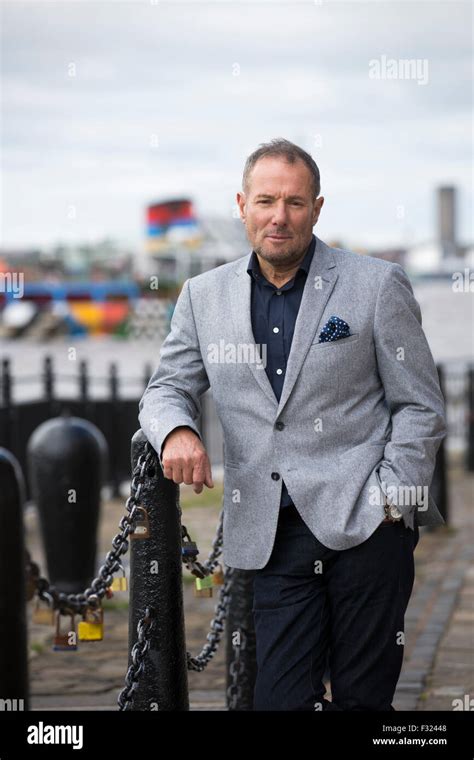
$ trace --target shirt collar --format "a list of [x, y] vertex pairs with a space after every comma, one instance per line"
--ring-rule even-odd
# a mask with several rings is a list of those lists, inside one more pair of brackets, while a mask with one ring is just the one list
[[[301, 272], [302, 269], [306, 274], [308, 274], [315, 249], [316, 239], [313, 233], [310, 244], [295, 276]], [[252, 251], [247, 269], [249, 276], [253, 276], [261, 274], [258, 258], [254, 250]]]

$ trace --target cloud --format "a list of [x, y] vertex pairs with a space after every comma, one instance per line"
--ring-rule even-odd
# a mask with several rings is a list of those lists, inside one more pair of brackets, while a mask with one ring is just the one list
[[[403, 231], [391, 211], [400, 197], [412, 209], [415, 234], [423, 239], [431, 233], [430, 207], [434, 183], [447, 179], [459, 184], [463, 195], [470, 191], [470, 25], [471, 9], [469, 3], [276, 3], [128, 3], [102, 2], [3, 3], [3, 50], [3, 243], [53, 242], [64, 228], [63, 211], [73, 197], [84, 206], [84, 226], [77, 222], [70, 234], [87, 237], [94, 232], [142, 238], [142, 205], [158, 195], [191, 194], [204, 212], [230, 214], [246, 154], [269, 137], [286, 136], [312, 152], [321, 167], [323, 192], [329, 194], [321, 219], [321, 235], [362, 240], [374, 235], [390, 244], [398, 241]], [[424, 87], [412, 81], [376, 81], [369, 79], [369, 60], [384, 55], [396, 58], [420, 58], [429, 61], [429, 83]], [[467, 231], [468, 219], [460, 220]]]

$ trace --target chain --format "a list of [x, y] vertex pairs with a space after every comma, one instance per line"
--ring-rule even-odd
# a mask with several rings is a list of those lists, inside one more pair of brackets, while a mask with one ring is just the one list
[[235, 655], [229, 666], [229, 673], [232, 679], [232, 680], [227, 689], [228, 707], [229, 710], [234, 710], [239, 702], [241, 695], [241, 688], [242, 678], [239, 683], [239, 678], [243, 673], [245, 668], [243, 659], [241, 659], [241, 653], [246, 649], [247, 640], [245, 632], [239, 629], [240, 643], [237, 647], [233, 647]]
[[125, 679], [125, 686], [119, 694], [117, 701], [119, 706], [120, 711], [130, 710], [133, 699], [133, 694], [138, 685], [140, 677], [144, 669], [145, 662], [145, 658], [150, 646], [150, 637], [154, 625], [155, 611], [152, 607], [146, 609], [144, 617], [140, 619], [137, 625], [137, 630], [138, 638], [131, 650], [131, 664], [127, 672]]
[[61, 592], [40, 574], [39, 566], [33, 560], [26, 549], [27, 571], [29, 579], [34, 585], [39, 598], [64, 613], [66, 609], [78, 613], [84, 613], [86, 609], [99, 606], [101, 598], [105, 596], [113, 580], [114, 573], [122, 567], [121, 556], [125, 554], [129, 547], [128, 535], [134, 531], [135, 522], [142, 513], [142, 508], [138, 505], [146, 470], [154, 460], [154, 450], [147, 441], [144, 451], [139, 457], [132, 475], [131, 486], [131, 493], [126, 503], [127, 514], [122, 517], [119, 524], [120, 530], [111, 541], [113, 549], [106, 555], [104, 563], [101, 567], [97, 576], [83, 593], [73, 594], [68, 594]]
[[227, 568], [225, 575], [225, 580], [220, 590], [218, 603], [215, 608], [214, 618], [210, 622], [210, 630], [206, 637], [207, 641], [198, 655], [194, 657], [187, 651], [187, 664], [188, 670], [199, 671], [203, 671], [216, 652], [220, 643], [224, 629], [224, 625], [227, 615], [230, 597], [230, 590], [232, 583], [233, 568]]
[[[112, 540], [112, 550], [108, 552], [97, 576], [83, 593], [75, 594], [62, 593], [45, 578], [41, 576], [38, 564], [32, 560], [28, 550], [25, 550], [28, 582], [41, 600], [46, 601], [53, 609], [59, 609], [61, 614], [82, 613], [87, 609], [99, 606], [101, 598], [106, 594], [113, 580], [114, 573], [122, 567], [121, 556], [127, 552], [129, 547], [128, 535], [134, 530], [135, 522], [142, 512], [139, 502], [145, 474], [150, 465], [156, 462], [156, 453], [147, 441], [144, 451], [139, 457], [133, 472], [130, 487], [130, 495], [126, 503], [127, 514], [122, 517], [119, 526], [120, 530]], [[137, 627], [138, 639], [131, 651], [131, 662], [125, 678], [125, 687], [120, 693], [118, 699], [120, 710], [130, 709], [134, 693], [144, 668], [145, 657], [150, 647], [150, 639], [156, 613], [152, 607], [148, 607], [144, 615], [139, 621]], [[207, 638], [207, 642], [196, 657], [187, 652], [187, 669], [202, 672], [213, 657], [220, 643], [228, 610], [232, 580], [233, 568], [227, 568]], [[183, 563], [194, 576], [202, 578], [212, 573], [218, 564], [218, 559], [222, 553], [223, 537], [223, 510], [221, 510], [218, 526], [209, 557], [203, 564], [197, 560], [198, 551], [197, 546], [192, 542], [185, 525], [181, 525], [183, 546], [188, 542], [197, 548], [182, 556]], [[181, 519], [182, 511], [178, 502], [179, 515]]]
[[[230, 590], [232, 583], [233, 568], [228, 567], [225, 572], [224, 583], [221, 587], [213, 618], [210, 623], [210, 629], [206, 637], [207, 641], [198, 655], [194, 657], [187, 651], [187, 664], [188, 670], [202, 672], [213, 657], [219, 646], [224, 629], [224, 625], [227, 615], [230, 597]], [[216, 535], [213, 542], [212, 549], [207, 560], [203, 565], [192, 558], [188, 560], [183, 556], [183, 561], [191, 573], [201, 578], [213, 572], [218, 563], [218, 559], [222, 553], [223, 539], [223, 509], [221, 509]], [[190, 538], [185, 526], [182, 526], [183, 537]]]

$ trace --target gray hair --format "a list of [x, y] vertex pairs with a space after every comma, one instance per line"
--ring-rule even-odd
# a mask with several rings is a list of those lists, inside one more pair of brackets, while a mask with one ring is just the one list
[[298, 160], [302, 161], [310, 171], [312, 180], [313, 200], [316, 200], [320, 192], [320, 171], [312, 156], [300, 147], [289, 141], [283, 138], [274, 138], [270, 142], [260, 144], [259, 148], [252, 153], [247, 159], [244, 168], [242, 184], [243, 191], [247, 194], [250, 181], [250, 175], [257, 162], [261, 159], [268, 156], [279, 156], [284, 158], [288, 163], [293, 164]]

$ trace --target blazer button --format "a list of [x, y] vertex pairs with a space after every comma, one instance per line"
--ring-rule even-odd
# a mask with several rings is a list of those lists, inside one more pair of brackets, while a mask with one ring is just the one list
[[284, 429], [285, 425], [282, 421], [277, 421], [276, 424], [276, 429], [280, 431]]
[[275, 472], [274, 471], [271, 475], [272, 479], [275, 480], [279, 480], [280, 478], [280, 477], [279, 473]]

